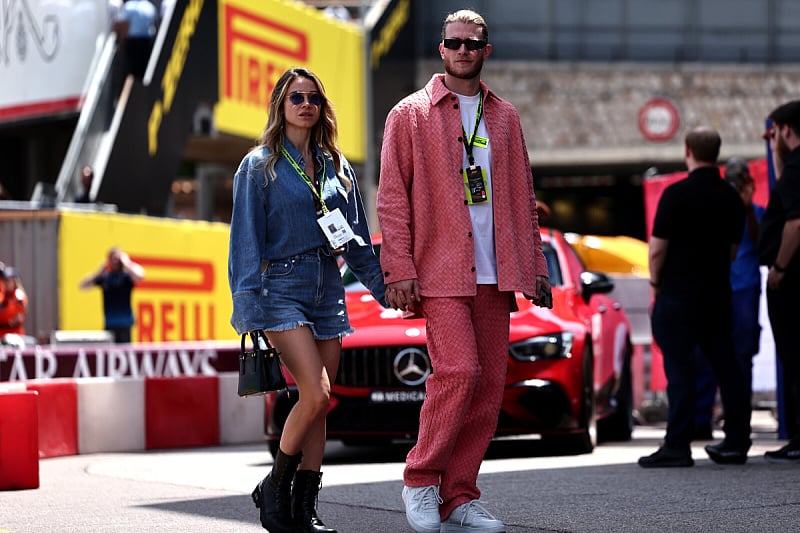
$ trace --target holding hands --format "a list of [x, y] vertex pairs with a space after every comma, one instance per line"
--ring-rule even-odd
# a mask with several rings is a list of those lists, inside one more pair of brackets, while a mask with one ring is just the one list
[[390, 308], [405, 311], [416, 311], [416, 305], [420, 300], [418, 279], [408, 279], [387, 284], [385, 298], [387, 303]]

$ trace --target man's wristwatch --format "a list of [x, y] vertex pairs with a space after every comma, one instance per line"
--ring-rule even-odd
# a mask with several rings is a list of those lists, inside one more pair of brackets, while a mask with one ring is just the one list
[[773, 267], [777, 273], [785, 273], [786, 269], [782, 266], [781, 266], [777, 261], [773, 263]]

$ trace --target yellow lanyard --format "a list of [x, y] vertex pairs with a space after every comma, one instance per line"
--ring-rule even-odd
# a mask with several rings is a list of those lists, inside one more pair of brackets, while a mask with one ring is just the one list
[[324, 183], [326, 167], [325, 157], [323, 157], [323, 163], [322, 176], [319, 185], [319, 191], [317, 191], [308, 175], [305, 172], [292, 157], [285, 148], [281, 148], [282, 154], [285, 157], [311, 190], [316, 199], [320, 202], [321, 207], [324, 214], [328, 215], [328, 210], [322, 197], [321, 191], [322, 192]]

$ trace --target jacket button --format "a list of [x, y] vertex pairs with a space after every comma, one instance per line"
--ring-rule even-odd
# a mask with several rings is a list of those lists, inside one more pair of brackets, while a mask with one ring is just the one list
[[462, 143], [463, 141], [462, 137], [459, 136], [457, 140], [458, 140], [459, 143]]
[[467, 236], [470, 237], [472, 237], [472, 232], [468, 232]]
[[454, 109], [458, 109], [459, 108], [458, 104], [454, 104], [453, 107]]
[[468, 201], [466, 200], [464, 200], [464, 205], [468, 205]]
[[471, 268], [471, 272], [475, 272], [476, 270], [476, 268], [474, 266]]
[[388, 272], [384, 272], [384, 276], [387, 278], [388, 278], [390, 274]]

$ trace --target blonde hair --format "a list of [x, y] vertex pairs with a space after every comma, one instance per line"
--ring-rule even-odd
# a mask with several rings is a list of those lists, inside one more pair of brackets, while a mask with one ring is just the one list
[[443, 40], [446, 36], [446, 28], [450, 23], [459, 22], [467, 24], [473, 24], [481, 27], [484, 39], [488, 42], [489, 36], [488, 26], [482, 16], [476, 12], [468, 9], [464, 9], [448, 14], [443, 23], [441, 36]]
[[352, 185], [350, 179], [345, 176], [342, 170], [342, 161], [341, 151], [338, 144], [338, 129], [334, 110], [325, 93], [323, 84], [315, 74], [306, 68], [296, 67], [288, 70], [281, 76], [275, 85], [270, 100], [268, 120], [264, 130], [258, 140], [258, 147], [264, 146], [270, 151], [265, 166], [265, 174], [274, 180], [276, 178], [275, 165], [282, 156], [281, 150], [285, 140], [285, 120], [284, 103], [291, 81], [302, 77], [313, 81], [322, 99], [320, 111], [320, 119], [312, 128], [311, 137], [323, 152], [332, 158], [337, 176], [349, 192]]

